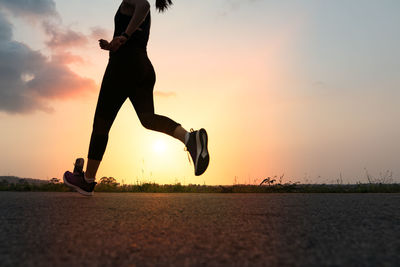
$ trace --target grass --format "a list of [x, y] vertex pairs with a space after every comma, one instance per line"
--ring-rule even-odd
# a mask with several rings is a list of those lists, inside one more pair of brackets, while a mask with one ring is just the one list
[[[100, 183], [95, 187], [95, 192], [132, 192], [137, 193], [141, 192], [146, 193], [400, 193], [400, 183], [370, 183], [344, 184], [305, 184], [293, 183], [261, 185], [241, 185], [241, 184], [225, 186], [197, 185], [195, 184], [183, 185], [179, 183], [173, 184], [160, 185], [155, 183], [143, 183], [132, 185], [120, 185], [116, 183]], [[68, 192], [73, 191], [62, 183], [52, 183], [32, 184], [25, 181], [14, 183], [10, 183], [4, 180], [0, 182], [0, 191], [19, 191], [50, 192]]]

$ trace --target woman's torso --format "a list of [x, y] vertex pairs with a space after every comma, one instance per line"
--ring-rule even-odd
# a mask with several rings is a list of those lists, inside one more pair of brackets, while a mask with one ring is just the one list
[[[144, 20], [137, 30], [133, 33], [127, 42], [122, 46], [120, 48], [116, 53], [120, 53], [126, 51], [131, 51], [137, 49], [146, 51], [147, 45], [149, 38], [151, 22], [151, 17], [149, 12]], [[115, 24], [114, 33], [113, 37], [119, 36], [126, 30], [131, 20], [134, 11], [134, 7], [126, 4], [123, 2], [118, 9], [116, 14], [114, 18], [114, 26]], [[110, 53], [111, 55], [115, 53]]]

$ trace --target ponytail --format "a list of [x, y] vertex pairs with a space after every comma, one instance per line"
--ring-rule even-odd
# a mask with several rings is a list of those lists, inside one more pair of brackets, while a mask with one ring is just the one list
[[156, 0], [156, 8], [159, 12], [163, 12], [167, 9], [168, 9], [169, 6], [172, 5], [172, 0]]

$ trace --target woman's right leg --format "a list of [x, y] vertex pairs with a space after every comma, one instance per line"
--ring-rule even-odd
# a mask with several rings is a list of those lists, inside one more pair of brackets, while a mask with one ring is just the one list
[[95, 181], [96, 174], [102, 159], [108, 142], [108, 135], [112, 125], [119, 110], [127, 97], [121, 90], [117, 90], [120, 88], [118, 70], [110, 63], [107, 67], [102, 83], [94, 117], [93, 125], [88, 154], [88, 159], [85, 176], [89, 181]]
[[187, 129], [185, 129], [180, 125], [178, 125], [175, 129], [173, 133], [173, 137], [181, 141], [182, 143], [186, 144], [188, 131], [185, 130]]

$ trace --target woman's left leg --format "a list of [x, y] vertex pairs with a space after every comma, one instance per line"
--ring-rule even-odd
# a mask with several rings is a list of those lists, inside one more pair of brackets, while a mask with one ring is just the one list
[[195, 171], [195, 175], [200, 175], [204, 173], [208, 166], [209, 162], [209, 156], [207, 147], [208, 139], [205, 129], [201, 129], [190, 133], [185, 130], [182, 126], [171, 119], [167, 117], [160, 115], [154, 113], [154, 104], [152, 90], [138, 90], [139, 93], [129, 97], [133, 105], [142, 124], [145, 128], [167, 134], [183, 142], [193, 161]]
[[195, 175], [201, 175], [207, 169], [209, 162], [209, 156], [207, 147], [208, 139], [206, 131], [203, 128], [197, 131], [187, 132], [181, 125], [169, 118], [161, 115], [155, 114], [154, 109], [153, 91], [155, 82], [155, 72], [146, 54], [142, 59], [143, 61], [139, 69], [143, 70], [142, 80], [133, 87], [131, 92], [128, 87], [129, 93], [129, 97], [143, 126], [148, 129], [165, 133], [183, 142], [193, 161], [195, 171]]
[[184, 143], [184, 139], [187, 132], [182, 126], [171, 119], [165, 116], [160, 115], [153, 113], [147, 112], [145, 113], [138, 113], [138, 116], [141, 123], [146, 129], [152, 130], [164, 133], [173, 137], [183, 142]]
[[140, 86], [136, 86], [138, 87], [128, 96], [135, 110], [142, 125], [147, 129], [156, 131], [164, 133], [173, 137], [181, 141], [185, 144], [185, 139], [188, 135], [188, 133], [180, 124], [169, 118], [165, 116], [161, 115], [155, 114], [154, 109], [154, 102], [153, 91], [155, 79], [149, 79]]

